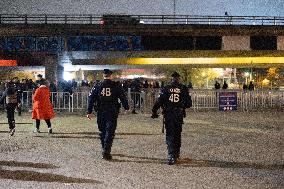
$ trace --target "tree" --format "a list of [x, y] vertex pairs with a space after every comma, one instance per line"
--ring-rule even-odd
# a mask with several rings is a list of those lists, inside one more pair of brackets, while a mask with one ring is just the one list
[[16, 70], [13, 68], [5, 68], [4, 70], [0, 70], [0, 76], [1, 80], [11, 80], [16, 77], [19, 77], [17, 78], [21, 80], [23, 79], [30, 78], [34, 78], [33, 74], [32, 73], [18, 70]]
[[280, 73], [280, 69], [275, 67], [272, 67], [268, 69], [267, 72], [267, 76], [268, 78], [271, 82], [271, 87], [279, 86], [279, 78], [280, 74], [278, 73]]
[[175, 71], [179, 73], [181, 76], [181, 82], [185, 84], [187, 84], [190, 82], [192, 82], [194, 86], [200, 87], [204, 87], [214, 82], [214, 80], [220, 76], [220, 74], [213, 69], [211, 68], [194, 68], [187, 65], [164, 65], [162, 66], [158, 66], [153, 68], [153, 73], [157, 75], [164, 74], [167, 80], [167, 81], [171, 78], [171, 74]]

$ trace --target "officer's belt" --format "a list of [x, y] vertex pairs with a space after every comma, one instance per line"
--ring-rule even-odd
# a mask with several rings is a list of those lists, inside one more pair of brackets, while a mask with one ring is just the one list
[[118, 102], [115, 102], [112, 101], [108, 102], [104, 102], [99, 104], [100, 106], [109, 105], [118, 105]]
[[166, 111], [171, 110], [178, 110], [183, 111], [184, 108], [180, 107], [165, 107], [165, 109]]

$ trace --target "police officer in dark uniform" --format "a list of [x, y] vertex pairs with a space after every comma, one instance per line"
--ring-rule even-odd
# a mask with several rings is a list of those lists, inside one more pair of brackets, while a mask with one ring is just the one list
[[15, 87], [12, 82], [7, 82], [6, 84], [6, 88], [0, 99], [0, 101], [3, 101], [5, 97], [6, 99], [6, 106], [8, 122], [10, 131], [10, 135], [13, 136], [15, 132], [15, 124], [14, 113], [16, 108], [20, 103], [20, 99], [18, 95], [17, 96], [17, 91]]
[[172, 75], [172, 82], [168, 85], [163, 88], [159, 97], [155, 103], [152, 110], [152, 118], [158, 118], [157, 112], [160, 107], [163, 109], [164, 119], [165, 117], [166, 140], [168, 152], [168, 164], [171, 165], [175, 164], [180, 155], [181, 139], [182, 126], [183, 122], [183, 118], [185, 117], [184, 113], [184, 109], [191, 107], [192, 103], [188, 91], [187, 86], [180, 84], [180, 75], [175, 71]]
[[125, 110], [129, 110], [128, 100], [120, 83], [112, 81], [112, 71], [108, 69], [104, 69], [103, 74], [104, 79], [102, 82], [98, 83], [94, 86], [89, 94], [88, 101], [88, 111], [87, 118], [91, 120], [91, 114], [94, 108], [97, 112], [97, 120], [98, 128], [100, 132], [100, 137], [102, 148], [102, 158], [106, 160], [111, 160], [112, 158], [111, 154], [111, 149], [117, 125], [117, 121], [119, 110], [120, 105], [118, 101], [119, 99]]

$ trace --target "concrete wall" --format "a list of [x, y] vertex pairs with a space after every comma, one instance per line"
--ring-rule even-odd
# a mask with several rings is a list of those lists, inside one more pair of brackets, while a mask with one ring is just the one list
[[277, 50], [284, 50], [284, 36], [278, 36], [277, 39]]
[[222, 50], [250, 50], [250, 36], [223, 36], [222, 39]]

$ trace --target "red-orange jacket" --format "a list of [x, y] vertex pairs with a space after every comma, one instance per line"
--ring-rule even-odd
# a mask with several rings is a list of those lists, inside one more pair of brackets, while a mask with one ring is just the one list
[[49, 88], [44, 85], [42, 85], [37, 89], [36, 89], [35, 93], [33, 96], [33, 104], [32, 119], [42, 119], [46, 120], [47, 119], [51, 119], [55, 117], [55, 114], [50, 99], [51, 94]]

